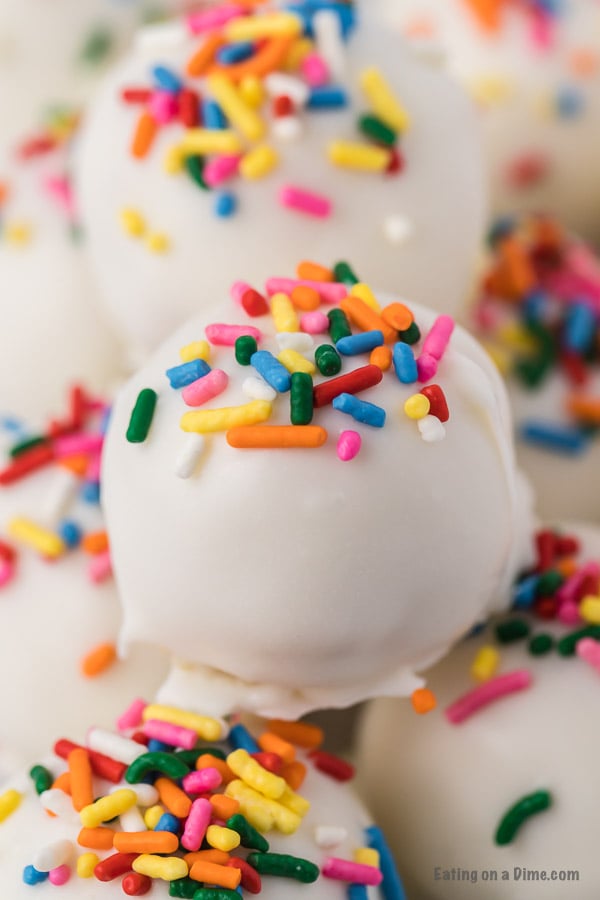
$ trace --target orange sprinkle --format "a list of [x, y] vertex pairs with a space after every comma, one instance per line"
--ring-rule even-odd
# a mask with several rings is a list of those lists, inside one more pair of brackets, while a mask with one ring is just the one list
[[465, 0], [465, 1], [484, 29], [488, 31], [498, 31], [501, 25], [502, 18], [501, 13], [504, 0]]
[[114, 643], [106, 642], [95, 647], [82, 659], [80, 666], [82, 673], [85, 677], [92, 678], [96, 677], [104, 673], [117, 659], [116, 649]]
[[141, 113], [137, 122], [131, 147], [131, 152], [134, 157], [138, 159], [142, 159], [146, 157], [150, 151], [158, 130], [158, 125], [152, 116], [146, 111]]
[[283, 766], [280, 773], [291, 789], [295, 791], [299, 790], [301, 788], [307, 773], [307, 767], [301, 762], [297, 760]]
[[252, 57], [239, 63], [229, 66], [216, 65], [211, 68], [209, 74], [222, 74], [236, 82], [248, 76], [265, 77], [277, 69], [281, 68], [291, 45], [295, 39], [288, 36], [268, 39]]
[[89, 464], [89, 459], [84, 455], [78, 455], [64, 458], [59, 461], [59, 465], [63, 468], [68, 470], [78, 477], [83, 477], [87, 471]]
[[500, 242], [498, 247], [501, 266], [510, 285], [510, 295], [515, 299], [519, 299], [528, 293], [535, 285], [537, 281], [537, 276], [530, 261], [528, 251], [517, 236], [509, 236]]
[[558, 571], [566, 578], [568, 578], [575, 574], [578, 569], [578, 564], [575, 558], [569, 557], [558, 561], [555, 566]]
[[125, 853], [163, 853], [167, 854], [175, 852], [179, 847], [179, 839], [177, 835], [168, 831], [143, 831], [141, 832], [119, 832], [114, 835], [113, 847], [118, 851]]
[[414, 39], [421, 38], [431, 38], [436, 35], [438, 30], [435, 21], [429, 16], [425, 15], [412, 17], [403, 28], [403, 32], [406, 37]]
[[295, 757], [295, 749], [293, 745], [279, 736], [271, 732], [264, 732], [258, 739], [258, 743], [260, 747], [264, 752], [277, 754], [286, 763], [290, 763], [294, 761]]
[[192, 803], [191, 799], [171, 780], [164, 777], [156, 779], [155, 786], [159, 793], [160, 801], [171, 813], [179, 818], [186, 818], [189, 814]]
[[199, 770], [207, 768], [216, 768], [219, 772], [225, 785], [236, 779], [236, 776], [224, 761], [207, 753], [201, 755], [196, 762], [196, 769]]
[[600, 424], [600, 397], [595, 397], [573, 394], [567, 400], [567, 410], [579, 420], [589, 424], [595, 425]]
[[78, 812], [94, 802], [94, 798], [92, 770], [88, 753], [84, 748], [75, 748], [68, 754], [68, 763], [73, 807]]
[[571, 53], [568, 60], [568, 64], [572, 74], [578, 77], [587, 78], [596, 74], [600, 66], [600, 59], [599, 54], [592, 49], [584, 48], [580, 48]]
[[324, 739], [324, 734], [322, 729], [315, 725], [309, 723], [276, 719], [270, 719], [267, 724], [269, 732], [271, 732], [289, 743], [301, 748], [311, 750], [320, 747]]
[[226, 434], [226, 439], [230, 446], [240, 449], [257, 449], [266, 448], [270, 449], [279, 448], [283, 449], [296, 448], [317, 448], [323, 445], [327, 439], [327, 431], [319, 426], [260, 426], [240, 426], [229, 429]]
[[6, 201], [8, 197], [9, 193], [9, 188], [8, 183], [4, 181], [0, 181], [0, 206], [2, 206]]
[[393, 356], [391, 348], [385, 345], [374, 348], [371, 353], [369, 359], [370, 364], [375, 365], [383, 371], [387, 371], [391, 368]]
[[334, 282], [334, 274], [332, 270], [311, 261], [301, 261], [297, 267], [297, 275], [298, 279], [311, 281], [326, 282]]
[[372, 309], [358, 297], [352, 296], [348, 296], [340, 302], [340, 307], [346, 314], [352, 323], [363, 331], [382, 330], [385, 342], [395, 342], [397, 338], [396, 330], [388, 325], [379, 314]]
[[190, 868], [197, 862], [206, 862], [226, 866], [230, 858], [230, 854], [220, 849], [210, 849], [202, 850], [185, 854], [183, 858]]
[[320, 305], [320, 296], [317, 290], [309, 286], [297, 285], [291, 292], [290, 297], [294, 306], [303, 311], [312, 311], [318, 309]]
[[109, 547], [107, 531], [99, 531], [86, 534], [82, 541], [82, 547], [87, 554], [96, 555], [105, 552]]
[[87, 828], [83, 827], [80, 831], [76, 842], [83, 847], [96, 850], [112, 850], [114, 838], [116, 833], [113, 829], [105, 827]]
[[208, 862], [196, 861], [191, 869], [189, 875], [193, 880], [226, 888], [234, 891], [239, 885], [241, 880], [241, 870], [233, 867], [223, 866]]
[[238, 800], [223, 794], [213, 794], [209, 799], [214, 812], [215, 817], [222, 820], [226, 820], [239, 812], [240, 805]]
[[402, 303], [396, 302], [388, 305], [382, 309], [381, 316], [385, 322], [397, 331], [406, 331], [412, 324], [414, 320], [414, 316], [411, 310]]
[[54, 781], [52, 787], [54, 789], [62, 790], [62, 791], [70, 796], [71, 794], [71, 779], [70, 774], [67, 770], [57, 777]]
[[199, 48], [189, 60], [186, 67], [187, 74], [192, 77], [200, 77], [206, 74], [209, 68], [213, 62], [219, 49], [225, 44], [225, 40], [223, 36], [220, 32], [212, 32], [206, 39]]
[[435, 695], [429, 688], [416, 689], [412, 694], [411, 701], [415, 712], [420, 715], [426, 714], [435, 709], [437, 703]]

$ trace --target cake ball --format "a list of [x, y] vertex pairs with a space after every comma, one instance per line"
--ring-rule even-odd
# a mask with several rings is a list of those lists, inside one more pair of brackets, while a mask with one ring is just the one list
[[594, 240], [600, 239], [599, 190], [600, 166], [595, 150], [600, 136], [600, 8], [596, 0], [566, 0], [557, 4], [538, 0], [528, 3], [482, 3], [470, 0], [374, 0], [391, 24], [421, 54], [454, 75], [473, 97], [481, 111], [493, 207], [498, 212], [548, 210], [564, 219], [571, 228]]
[[505, 374], [516, 423], [518, 460], [534, 486], [542, 515], [555, 522], [570, 515], [596, 521], [600, 516], [600, 492], [596, 486], [600, 452], [595, 432], [600, 421], [600, 327], [600, 261], [592, 248], [547, 215], [498, 220], [490, 232], [488, 260], [483, 273], [478, 299], [471, 316], [472, 325]]
[[249, 730], [240, 722], [227, 723], [182, 709], [134, 703], [120, 719], [120, 731], [91, 728], [83, 745], [60, 739], [54, 753], [5, 785], [0, 802], [4, 823], [0, 833], [0, 885], [11, 897], [30, 897], [32, 884], [38, 896], [49, 896], [57, 884], [63, 886], [62, 895], [78, 899], [145, 895], [153, 888], [157, 896], [202, 897], [256, 894], [289, 898], [310, 896], [324, 900], [344, 900], [349, 892], [365, 897], [383, 896], [387, 900], [404, 900], [404, 891], [384, 836], [346, 782], [354, 776], [351, 765], [318, 749], [323, 736], [318, 727], [286, 721], [256, 723], [256, 730]]
[[345, 266], [345, 282], [333, 281], [333, 270], [305, 260], [290, 278], [271, 277], [263, 287], [236, 281], [231, 292], [238, 298], [208, 307], [170, 338], [120, 392], [114, 407], [105, 448], [103, 494], [115, 571], [124, 609], [122, 646], [140, 641], [162, 645], [177, 661], [160, 697], [188, 707], [209, 695], [219, 715], [240, 708], [271, 715], [347, 706], [373, 695], [409, 694], [423, 683], [414, 673], [440, 655], [497, 600], [528, 554], [531, 523], [529, 490], [515, 468], [508, 406], [501, 380], [485, 351], [448, 316], [374, 292]]
[[104, 721], [109, 721], [121, 711], [123, 693], [144, 695], [158, 686], [167, 669], [157, 650], [147, 654], [139, 646], [126, 661], [118, 659], [115, 645], [120, 620], [118, 600], [110, 565], [110, 549], [98, 502], [100, 449], [103, 441], [99, 421], [105, 406], [79, 388], [73, 391], [68, 407], [43, 433], [27, 428], [21, 421], [1, 421], [0, 510], [0, 675], [4, 686], [0, 703], [0, 776], [6, 773], [6, 758], [24, 758], [44, 752], [55, 733], [57, 715], [68, 733], [76, 733], [86, 722], [89, 709], [95, 708]]
[[292, 11], [264, 3], [254, 10], [222, 5], [162, 27], [142, 31], [130, 56], [109, 76], [88, 113], [78, 170], [83, 212], [98, 280], [111, 314], [128, 341], [143, 351], [154, 347], [202, 305], [227, 290], [233, 253], [249, 279], [261, 282], [271, 273], [274, 252], [282, 273], [295, 266], [299, 254], [341, 261], [349, 254], [361, 278], [454, 313], [468, 290], [485, 218], [484, 169], [475, 114], [468, 99], [451, 82], [418, 61], [364, 9], [359, 23], [350, 4], [295, 4]]
[[600, 533], [596, 527], [576, 525], [538, 533], [536, 568], [521, 575], [514, 589], [514, 611], [467, 639], [428, 675], [439, 708], [424, 717], [418, 717], [406, 702], [381, 700], [367, 709], [358, 755], [363, 791], [389, 835], [410, 894], [425, 900], [472, 897], [495, 898], [588, 898], [596, 894], [600, 883], [596, 858], [598, 830], [596, 799], [599, 785], [596, 756], [600, 645], [599, 615]]

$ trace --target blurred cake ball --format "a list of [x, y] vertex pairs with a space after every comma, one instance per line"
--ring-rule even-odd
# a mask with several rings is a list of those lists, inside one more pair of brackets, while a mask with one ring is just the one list
[[361, 278], [455, 313], [468, 291], [485, 219], [484, 166], [473, 105], [448, 78], [419, 62], [374, 16], [368, 3], [356, 10], [347, 3], [315, 4], [306, 1], [285, 9], [269, 2], [255, 6], [223, 5], [141, 32], [129, 57], [110, 74], [88, 113], [78, 169], [83, 214], [98, 282], [111, 313], [126, 341], [142, 351], [152, 348], [201, 306], [227, 291], [233, 254], [248, 279], [261, 282], [272, 273], [274, 257], [280, 272], [291, 270], [299, 254], [342, 262], [347, 253]]
[[600, 136], [600, 6], [596, 0], [533, 0], [529, 2], [493, 0], [372, 0], [375, 7], [416, 50], [457, 77], [481, 108], [494, 209], [499, 213], [543, 209], [561, 217], [572, 228], [588, 238], [600, 239], [600, 161], [596, 150]]
[[475, 637], [468, 638], [427, 675], [439, 708], [422, 718], [406, 702], [381, 700], [366, 710], [357, 762], [362, 790], [391, 839], [392, 847], [407, 883], [408, 895], [428, 900], [474, 897], [489, 900], [524, 898], [591, 898], [600, 890], [597, 860], [598, 817], [596, 800], [600, 784], [597, 763], [599, 669], [600, 665], [600, 531], [592, 526], [566, 526], [558, 532], [551, 529], [538, 533], [536, 567], [518, 580], [513, 597], [515, 608], [510, 616], [493, 622]]

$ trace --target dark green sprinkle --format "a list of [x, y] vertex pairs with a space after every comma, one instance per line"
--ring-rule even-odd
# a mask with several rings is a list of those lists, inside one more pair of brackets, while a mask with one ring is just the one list
[[292, 374], [291, 379], [290, 404], [291, 412], [291, 421], [293, 425], [308, 425], [312, 421], [313, 415], [313, 378], [307, 373], [297, 372]]
[[421, 333], [417, 324], [414, 321], [407, 330], [398, 332], [399, 341], [400, 341], [409, 345], [413, 345], [419, 342], [421, 338]]
[[550, 635], [545, 633], [541, 633], [531, 638], [529, 645], [529, 651], [532, 656], [541, 656], [546, 654], [552, 650], [554, 646], [554, 638]]
[[256, 339], [250, 335], [246, 335], [236, 339], [235, 344], [235, 358], [239, 365], [246, 366], [250, 365], [253, 354], [257, 352], [258, 348]]
[[321, 374], [327, 376], [337, 375], [340, 371], [342, 366], [342, 361], [340, 356], [337, 351], [333, 346], [325, 344], [318, 347], [315, 352], [315, 362]]
[[256, 850], [266, 853], [269, 849], [269, 844], [265, 837], [252, 826], [242, 814], [238, 813], [229, 818], [226, 823], [227, 827], [239, 834], [242, 846], [249, 849]]
[[47, 439], [43, 436], [35, 436], [23, 440], [12, 446], [9, 452], [10, 457], [14, 459], [16, 458], [25, 452], [39, 446], [47, 444]]
[[349, 286], [359, 283], [359, 279], [358, 278], [348, 263], [343, 261], [341, 261], [335, 264], [333, 271], [334, 275], [334, 280]]
[[240, 900], [240, 895], [237, 891], [220, 888], [197, 888], [193, 896], [193, 900]]
[[351, 328], [347, 317], [345, 313], [342, 309], [336, 308], [329, 311], [327, 315], [330, 324], [329, 328], [329, 332], [331, 339], [334, 344], [341, 339], [352, 335]]
[[175, 780], [185, 777], [190, 771], [189, 766], [176, 754], [158, 751], [145, 753], [139, 757], [130, 765], [125, 774], [125, 780], [129, 783], [139, 783], [148, 773], [159, 773]]
[[220, 748], [214, 747], [203, 747], [190, 750], [178, 750], [175, 754], [177, 759], [181, 760], [187, 765], [193, 768], [195, 765], [198, 758], [202, 755], [208, 754], [213, 756], [216, 758], [224, 761], [226, 758], [226, 754]]
[[198, 882], [188, 878], [183, 878], [175, 881], [171, 881], [169, 885], [169, 896], [173, 898], [179, 898], [179, 900], [193, 900], [195, 894], [198, 889]]
[[557, 570], [550, 569], [542, 574], [539, 578], [536, 589], [537, 596], [544, 597], [553, 596], [565, 581], [564, 576]]
[[204, 173], [205, 161], [203, 157], [196, 155], [186, 157], [185, 162], [185, 167], [188, 174], [197, 185], [204, 190], [210, 190], [204, 179]]
[[359, 130], [366, 136], [370, 138], [374, 141], [389, 146], [394, 146], [397, 139], [397, 133], [378, 117], [373, 115], [366, 114], [360, 117], [358, 122]]
[[54, 777], [50, 771], [45, 767], [41, 765], [35, 765], [30, 770], [29, 774], [33, 782], [37, 794], [39, 795], [51, 788], [54, 781]]
[[496, 844], [503, 846], [512, 842], [523, 823], [531, 816], [546, 810], [552, 805], [552, 797], [548, 791], [540, 790], [522, 798], [505, 813], [497, 829], [495, 837]]
[[515, 366], [515, 372], [524, 387], [531, 389], [536, 388], [542, 384], [546, 377], [553, 367], [553, 360], [544, 356], [540, 355], [527, 359], [522, 359], [518, 360]]
[[154, 390], [146, 388], [140, 391], [131, 414], [129, 425], [126, 434], [127, 441], [131, 443], [143, 443], [147, 437], [152, 423], [157, 401], [157, 395]]
[[109, 29], [103, 26], [98, 26], [92, 30], [86, 38], [80, 52], [80, 57], [83, 62], [95, 65], [104, 61], [111, 51], [113, 44], [113, 34]]
[[567, 635], [558, 641], [557, 646], [558, 653], [564, 657], [570, 657], [575, 655], [576, 650], [576, 646], [579, 640], [589, 637], [600, 641], [600, 625], [591, 625], [571, 632]]
[[498, 624], [495, 628], [495, 634], [498, 641], [502, 644], [509, 644], [519, 640], [523, 639], [529, 635], [531, 629], [529, 623], [523, 619], [511, 619]]
[[313, 883], [318, 879], [320, 872], [319, 868], [313, 863], [305, 859], [285, 854], [267, 853], [250, 853], [247, 858], [247, 862], [257, 870], [259, 874], [263, 874], [295, 879], [303, 883]]

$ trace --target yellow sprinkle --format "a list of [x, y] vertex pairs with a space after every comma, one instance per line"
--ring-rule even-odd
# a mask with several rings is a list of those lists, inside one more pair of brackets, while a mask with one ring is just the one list
[[14, 789], [9, 789], [0, 796], [0, 822], [3, 822], [15, 812], [21, 803], [23, 795], [18, 791]]
[[302, 818], [307, 814], [310, 809], [310, 803], [307, 799], [296, 793], [287, 785], [283, 793], [279, 799], [280, 804], [300, 818]]
[[513, 81], [502, 76], [497, 76], [491, 75], [477, 78], [472, 80], [467, 86], [470, 93], [477, 103], [483, 106], [498, 106], [506, 103], [511, 99], [514, 94], [515, 86]]
[[262, 832], [269, 831], [274, 827], [284, 834], [293, 834], [299, 828], [302, 818], [276, 801], [268, 799], [240, 780], [234, 780], [228, 784], [225, 793], [240, 802], [240, 811], [256, 829]]
[[23, 246], [31, 242], [33, 234], [33, 230], [30, 224], [23, 222], [16, 222], [7, 224], [4, 229], [3, 235], [6, 241], [12, 244]]
[[120, 789], [111, 794], [102, 797], [93, 803], [83, 808], [80, 813], [81, 822], [84, 827], [91, 828], [95, 828], [99, 826], [104, 822], [108, 821], [126, 812], [137, 804], [137, 797], [134, 791], [127, 789]]
[[237, 832], [225, 827], [214, 825], [210, 825], [207, 830], [206, 835], [206, 839], [210, 846], [225, 852], [229, 852], [237, 848], [240, 844], [240, 836]]
[[185, 153], [180, 145], [175, 145], [168, 148], [164, 155], [163, 164], [164, 171], [170, 175], [175, 175], [179, 174], [183, 171], [185, 162]]
[[233, 155], [241, 153], [243, 149], [242, 143], [234, 131], [228, 130], [194, 128], [186, 131], [180, 146], [185, 154], [192, 155], [224, 154]]
[[353, 855], [355, 863], [372, 866], [379, 869], [380, 863], [380, 857], [378, 851], [372, 848], [364, 847], [356, 848]]
[[579, 612], [582, 619], [587, 623], [596, 625], [600, 624], [600, 597], [596, 596], [585, 596], [582, 601], [579, 608]]
[[155, 254], [162, 254], [167, 252], [170, 248], [170, 242], [169, 238], [166, 234], [159, 232], [152, 232], [147, 237], [145, 242], [148, 250]]
[[204, 340], [200, 340], [189, 344], [180, 349], [180, 360], [185, 363], [190, 362], [196, 359], [201, 359], [205, 361], [208, 361], [210, 357], [210, 346], [208, 342]]
[[247, 105], [254, 109], [260, 108], [265, 98], [265, 91], [262, 82], [255, 76], [246, 76], [240, 81], [239, 88], [239, 92], [241, 97]]
[[512, 368], [512, 358], [510, 353], [497, 345], [490, 342], [482, 342], [482, 345], [502, 375], [507, 376], [510, 372]]
[[493, 678], [497, 671], [500, 663], [500, 654], [496, 647], [489, 645], [485, 645], [479, 649], [471, 666], [470, 673], [472, 678], [476, 681], [481, 682], [485, 682]]
[[508, 348], [524, 353], [534, 353], [538, 350], [536, 342], [532, 337], [523, 327], [516, 323], [508, 323], [499, 328], [497, 333], [498, 337]]
[[188, 866], [184, 859], [176, 857], [165, 857], [149, 854], [141, 854], [132, 862], [132, 869], [136, 872], [155, 879], [159, 879], [170, 882], [187, 876], [189, 871]]
[[382, 73], [375, 66], [362, 71], [360, 79], [361, 86], [371, 105], [373, 112], [395, 131], [403, 133], [410, 127], [410, 121], [407, 112], [399, 101]]
[[316, 367], [314, 363], [308, 360], [298, 352], [292, 349], [287, 349], [282, 351], [277, 358], [280, 363], [292, 374], [298, 372], [314, 375], [316, 371]]
[[160, 805], [155, 805], [147, 809], [144, 814], [144, 823], [149, 830], [154, 830], [165, 811], [164, 807]]
[[77, 860], [76, 869], [78, 877], [83, 878], [90, 878], [94, 875], [94, 870], [99, 861], [99, 858], [97, 854], [91, 852], [87, 852], [79, 856]]
[[225, 26], [224, 33], [226, 41], [252, 41], [270, 37], [296, 36], [301, 34], [303, 30], [303, 24], [301, 19], [291, 13], [283, 12], [276, 12], [250, 17], [242, 17], [232, 20]]
[[208, 433], [224, 431], [237, 426], [258, 424], [267, 420], [271, 416], [272, 405], [269, 401], [255, 400], [237, 407], [228, 407], [212, 410], [200, 410], [184, 414], [181, 419], [180, 426], [184, 432]]
[[334, 165], [355, 170], [373, 172], [385, 172], [391, 160], [391, 154], [389, 150], [371, 145], [354, 143], [347, 141], [334, 141], [329, 144], [327, 152], [330, 160]]
[[125, 233], [134, 238], [139, 238], [143, 236], [146, 230], [146, 223], [141, 213], [132, 208], [124, 208], [120, 214], [120, 219], [121, 225]]
[[422, 394], [417, 393], [408, 398], [404, 405], [404, 411], [408, 418], [415, 420], [419, 420], [424, 418], [430, 413], [430, 402], [428, 398]]
[[258, 141], [264, 136], [266, 129], [265, 123], [261, 116], [245, 101], [237, 89], [226, 76], [216, 74], [208, 77], [207, 82], [208, 91], [221, 107], [225, 115], [236, 129], [248, 140], [252, 142]]
[[283, 794], [287, 786], [284, 779], [265, 769], [255, 760], [251, 758], [246, 750], [240, 748], [227, 755], [227, 764], [231, 770], [249, 786], [269, 799], [276, 800]]
[[200, 715], [173, 707], [157, 704], [150, 704], [145, 707], [143, 714], [144, 721], [153, 720], [158, 720], [182, 727], [196, 732], [202, 740], [213, 742], [220, 740], [223, 736], [223, 723], [218, 719]]
[[360, 299], [375, 312], [379, 315], [381, 312], [381, 307], [375, 296], [369, 286], [363, 283], [358, 283], [353, 285], [350, 291], [350, 295], [357, 297]]
[[283, 66], [286, 71], [297, 72], [305, 58], [314, 50], [314, 43], [310, 38], [302, 37], [294, 41], [287, 54]]
[[240, 174], [247, 180], [257, 180], [265, 177], [278, 166], [279, 157], [275, 150], [268, 145], [264, 144], [257, 147], [245, 154], [240, 163], [239, 170]]
[[31, 547], [43, 556], [54, 559], [60, 557], [65, 551], [64, 543], [57, 534], [38, 525], [32, 521], [23, 517], [16, 517], [10, 521], [8, 528], [9, 536]]
[[299, 320], [295, 309], [288, 295], [284, 293], [280, 292], [273, 295], [270, 302], [271, 312], [277, 332], [299, 332]]

